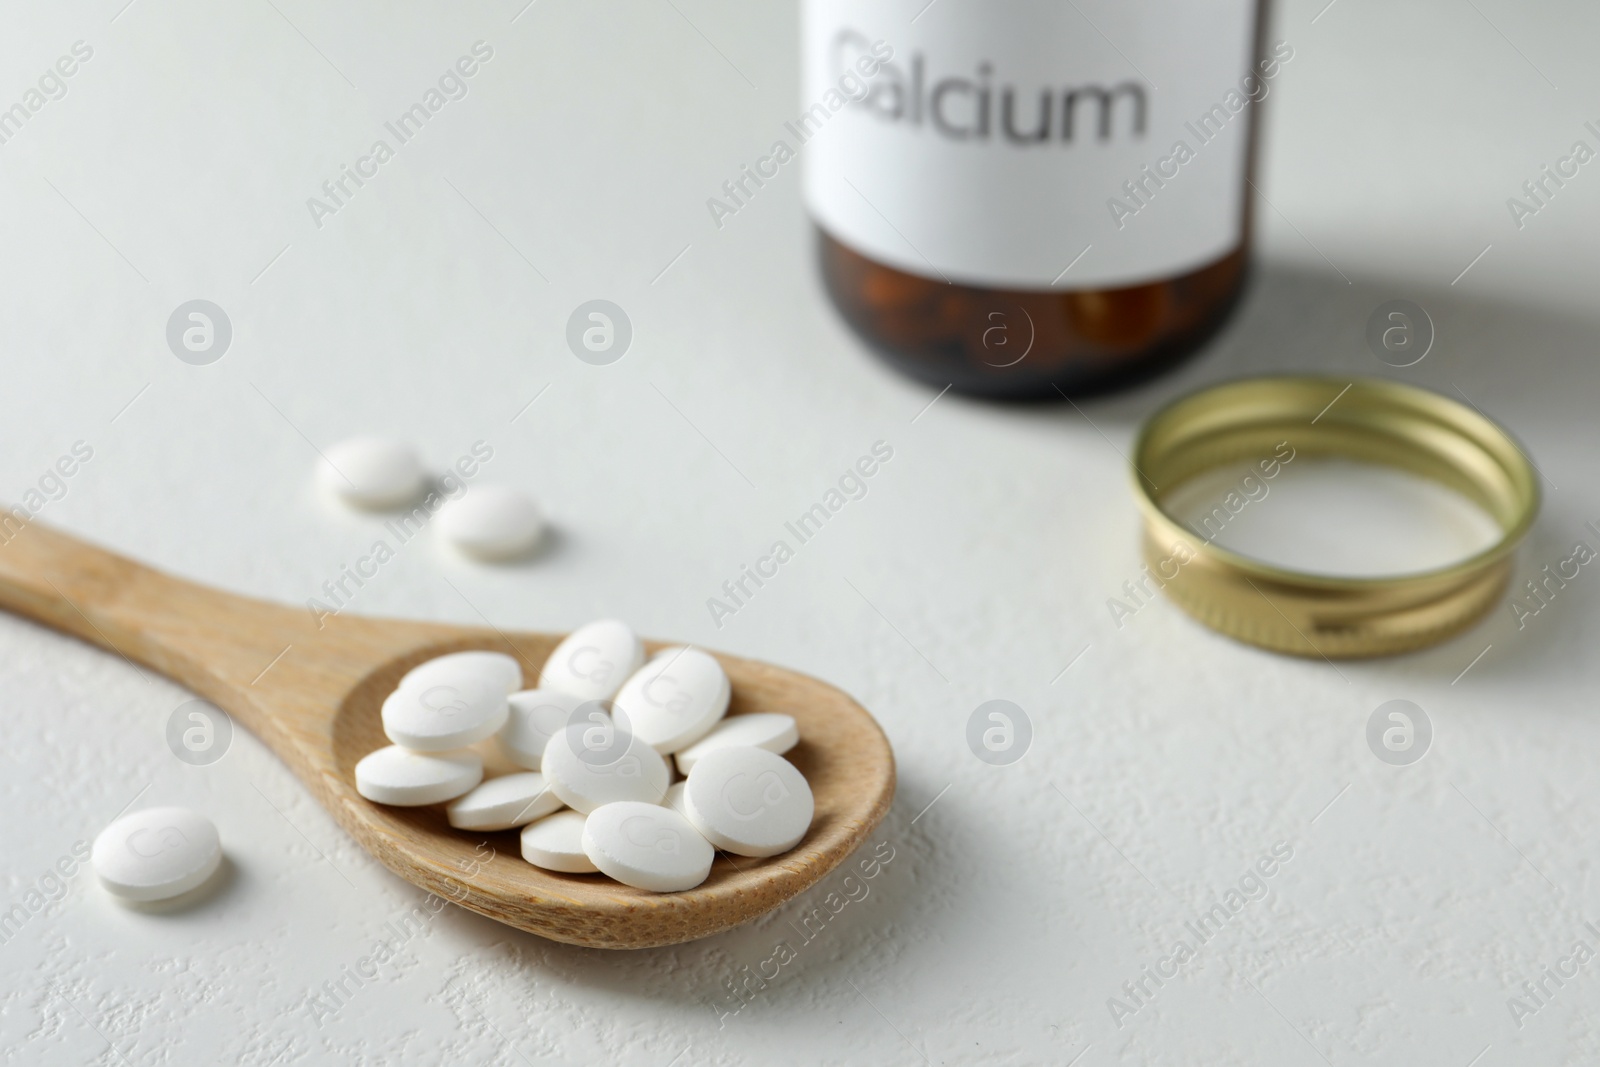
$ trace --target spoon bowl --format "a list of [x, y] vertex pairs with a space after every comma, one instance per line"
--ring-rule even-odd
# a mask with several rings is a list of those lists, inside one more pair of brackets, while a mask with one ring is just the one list
[[[510, 653], [522, 664], [525, 687], [534, 686], [541, 664], [563, 636], [318, 613], [240, 597], [169, 576], [32, 522], [15, 531], [0, 527], [0, 607], [54, 626], [167, 675], [219, 706], [258, 736], [291, 768], [343, 828], [392, 872], [432, 893], [495, 920], [558, 941], [600, 948], [645, 948], [694, 940], [756, 918], [799, 894], [842, 863], [880, 822], [892, 799], [896, 775], [889, 743], [872, 717], [846, 694], [818, 680], [776, 666], [715, 653], [732, 683], [730, 715], [777, 711], [795, 717], [801, 740], [786, 756], [808, 778], [816, 813], [805, 838], [789, 852], [760, 861], [719, 853], [706, 881], [692, 890], [663, 895], [633, 889], [601, 876], [545, 872], [521, 860], [518, 831], [470, 832], [449, 827], [442, 805], [408, 808], [379, 806], [356, 793], [354, 767], [363, 756], [389, 743], [381, 727], [381, 704], [407, 670], [433, 657], [467, 648]], [[486, 765], [495, 765], [492, 742], [486, 742]], [[667, 643], [645, 642], [652, 654]]]

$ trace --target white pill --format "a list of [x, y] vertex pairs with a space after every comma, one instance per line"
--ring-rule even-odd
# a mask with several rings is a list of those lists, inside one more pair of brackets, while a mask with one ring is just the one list
[[509, 701], [509, 716], [498, 736], [501, 751], [513, 764], [532, 770], [540, 770], [544, 751], [551, 737], [566, 725], [580, 706], [587, 702], [578, 697], [548, 689], [534, 689], [511, 694]]
[[544, 869], [566, 873], [595, 873], [598, 869], [583, 850], [582, 837], [586, 816], [576, 811], [566, 810], [548, 816], [525, 827], [521, 835], [521, 854], [527, 862]]
[[591, 721], [568, 725], [549, 739], [540, 767], [553, 791], [565, 804], [586, 814], [607, 803], [630, 800], [657, 805], [665, 794], [671, 776], [665, 760], [646, 743], [616, 726], [596, 705], [590, 710]]
[[223, 856], [217, 829], [205, 816], [180, 806], [139, 810], [117, 819], [95, 838], [90, 860], [103, 886], [114, 895], [136, 902], [151, 902], [177, 896], [204, 884], [219, 867]]
[[436, 520], [445, 537], [467, 554], [487, 560], [507, 559], [527, 553], [539, 540], [543, 527], [543, 521], [537, 505], [529, 495], [515, 488], [495, 485], [480, 485], [472, 488], [463, 496], [447, 503], [439, 512]]
[[713, 846], [677, 811], [654, 804], [627, 801], [606, 804], [590, 814], [584, 825], [582, 840], [585, 853], [601, 872], [630, 887], [656, 892], [675, 892], [690, 889], [702, 883], [709, 873], [714, 856]]
[[523, 688], [521, 663], [510, 655], [486, 650], [467, 650], [433, 658], [413, 668], [401, 677], [398, 688], [406, 688], [430, 684], [463, 676], [474, 677], [499, 689], [506, 695]]
[[725, 716], [731, 695], [731, 687], [723, 669], [714, 657], [695, 648], [680, 648], [652, 659], [628, 679], [614, 700], [625, 716], [630, 730], [665, 755], [684, 749], [704, 737]]
[[543, 667], [538, 687], [560, 690], [586, 699], [607, 700], [613, 698], [624, 683], [644, 663], [644, 647], [628, 624], [614, 619], [602, 619], [584, 625], [564, 639], [552, 652]]
[[685, 814], [698, 831], [716, 847], [742, 856], [763, 857], [779, 854], [795, 846], [805, 836], [814, 815], [814, 798], [804, 776], [783, 757], [756, 747], [729, 748], [708, 752], [698, 760], [688, 778], [684, 795]]
[[468, 676], [459, 676], [454, 679], [397, 689], [382, 704], [382, 720], [385, 733], [392, 742], [418, 752], [443, 752], [464, 747], [495, 735], [508, 721], [508, 699], [498, 688]]
[[358, 507], [376, 509], [395, 507], [416, 500], [426, 485], [426, 476], [414, 450], [404, 442], [378, 438], [356, 438], [335, 444], [325, 451], [319, 477], [323, 485], [348, 503]]
[[689, 774], [696, 762], [708, 752], [727, 747], [756, 747], [781, 755], [798, 744], [798, 730], [794, 719], [790, 716], [778, 713], [749, 713], [726, 718], [701, 740], [676, 754], [676, 763], [680, 773]]
[[470, 791], [483, 780], [482, 758], [471, 752], [420, 753], [394, 745], [374, 751], [358, 762], [355, 768], [357, 789], [360, 795], [375, 802], [396, 806], [422, 806], [451, 800]]
[[446, 806], [447, 817], [451, 826], [465, 830], [495, 831], [520, 827], [559, 810], [563, 804], [549, 789], [542, 775], [533, 772], [506, 775], [486, 781]]
[[686, 811], [683, 802], [683, 796], [686, 786], [686, 782], [678, 782], [670, 785], [661, 803], [664, 806], [670, 808], [687, 817]]

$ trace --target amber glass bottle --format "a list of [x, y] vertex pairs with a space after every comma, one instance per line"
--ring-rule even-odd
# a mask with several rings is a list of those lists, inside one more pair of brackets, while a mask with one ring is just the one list
[[807, 204], [817, 224], [824, 286], [846, 321], [895, 367], [934, 386], [992, 397], [1019, 399], [1085, 394], [1141, 379], [1192, 352], [1223, 323], [1242, 290], [1247, 268], [1255, 110], [1293, 50], [1285, 43], [1264, 51], [1257, 39], [1261, 0], [935, 0], [804, 0], [804, 111], [787, 129], [801, 145]]

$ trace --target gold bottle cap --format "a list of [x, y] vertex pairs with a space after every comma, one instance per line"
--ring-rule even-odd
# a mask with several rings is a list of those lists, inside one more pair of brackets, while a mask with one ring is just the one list
[[[1499, 598], [1509, 577], [1513, 551], [1534, 522], [1540, 498], [1535, 472], [1518, 445], [1502, 428], [1475, 410], [1434, 392], [1385, 380], [1295, 376], [1246, 379], [1204, 389], [1169, 404], [1145, 422], [1134, 447], [1131, 473], [1144, 519], [1143, 556], [1165, 591], [1189, 614], [1222, 633], [1269, 650], [1326, 659], [1377, 656], [1413, 650], [1442, 641], [1475, 623]], [[1174, 490], [1198, 474], [1234, 462], [1270, 460], [1285, 440], [1299, 454], [1340, 457], [1407, 470], [1454, 489], [1482, 507], [1503, 531], [1496, 544], [1462, 561], [1438, 569], [1386, 577], [1338, 577], [1290, 571], [1229, 551], [1179, 522], [1162, 507]]]

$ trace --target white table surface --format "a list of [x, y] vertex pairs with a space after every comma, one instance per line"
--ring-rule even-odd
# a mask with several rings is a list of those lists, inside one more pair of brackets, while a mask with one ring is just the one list
[[[207, 768], [179, 763], [162, 734], [185, 692], [102, 651], [0, 616], [4, 909], [129, 802], [192, 804], [220, 825], [233, 876], [196, 907], [157, 915], [116, 906], [83, 870], [0, 946], [0, 1061], [19, 1064], [918, 1063], [1556, 1065], [1600, 1062], [1600, 963], [1590, 961], [1519, 1027], [1507, 1000], [1565, 956], [1598, 917], [1595, 642], [1600, 580], [1587, 572], [1520, 632], [1507, 607], [1445, 646], [1395, 660], [1332, 666], [1263, 654], [1207, 632], [1161, 600], [1116, 627], [1104, 603], [1137, 571], [1135, 512], [1120, 451], [1157, 401], [1209, 380], [1282, 368], [1387, 375], [1466, 395], [1522, 437], [1546, 479], [1545, 511], [1518, 564], [1518, 582], [1566, 554], [1600, 512], [1594, 431], [1600, 163], [1591, 163], [1519, 231], [1504, 201], [1600, 118], [1594, 9], [1576, 3], [1300, 1], [1277, 10], [1275, 34], [1297, 49], [1265, 105], [1257, 274], [1240, 314], [1203, 358], [1142, 391], [1072, 407], [989, 407], [909, 383], [871, 362], [821, 298], [793, 167], [718, 232], [703, 203], [797, 111], [794, 4], [509, 2], [417, 5], [111, 1], [9, 10], [0, 37], [0, 104], [9, 104], [79, 39], [94, 55], [0, 152], [0, 335], [5, 343], [0, 495], [18, 498], [77, 440], [94, 455], [38, 518], [199, 580], [299, 604], [364, 551], [379, 528], [312, 491], [313, 448], [358, 431], [401, 435], [444, 464], [481, 438], [496, 451], [483, 477], [532, 489], [559, 531], [553, 550], [523, 567], [473, 566], [425, 536], [384, 567], [350, 610], [550, 630], [615, 613], [642, 630], [795, 666], [843, 686], [875, 713], [896, 747], [901, 790], [875, 841], [894, 859], [808, 944], [789, 925], [839, 885], [828, 882], [760, 923], [689, 946], [621, 954], [570, 948], [449, 908], [320, 1025], [307, 998], [362, 957], [422, 895], [364, 855], [251, 736]], [[894, 459], [747, 607], [715, 628], [704, 602], [879, 439]], [[315, 228], [304, 202], [479, 39], [494, 57], [337, 215]], [[1279, 841], [1294, 851], [1243, 913], [1119, 1027], [1106, 1006]], [[1396, 296], [1421, 302], [1439, 325], [1437, 346], [1416, 368], [1385, 368], [1361, 342], [1371, 309]], [[1373, 708], [1402, 696], [1425, 707], [1436, 729], [1432, 752], [1405, 769], [1379, 763], [1363, 738]], [[581, 364], [562, 340], [569, 311], [596, 296], [626, 308], [636, 340], [616, 365]], [[181, 364], [163, 340], [172, 308], [201, 296], [225, 308], [236, 336], [220, 363]], [[1036, 736], [1016, 766], [989, 767], [966, 748], [966, 717], [995, 697], [1023, 706]], [[718, 1019], [724, 984], [789, 939], [798, 956], [740, 1012]]]

